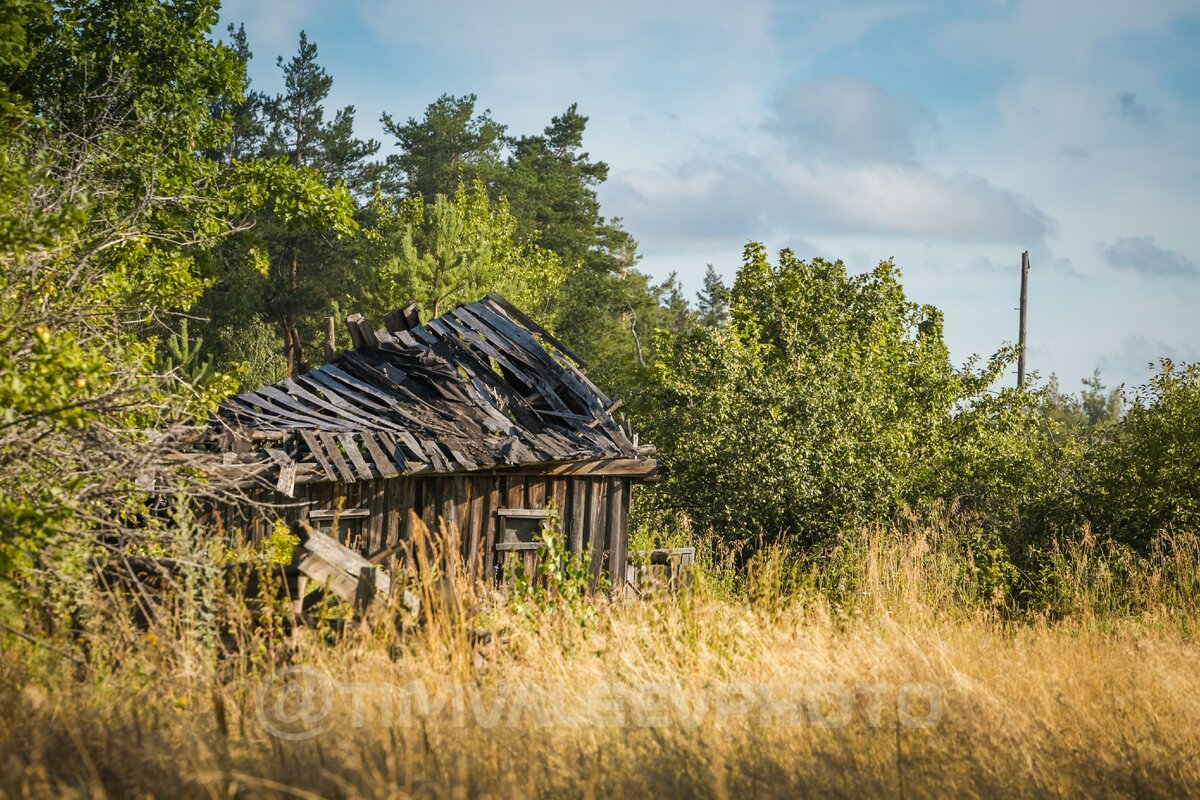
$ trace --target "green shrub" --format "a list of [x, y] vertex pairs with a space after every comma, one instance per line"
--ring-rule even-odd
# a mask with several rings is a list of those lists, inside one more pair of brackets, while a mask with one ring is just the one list
[[1097, 532], [1107, 534], [1121, 542], [1145, 552], [1159, 531], [1200, 531], [1200, 364], [1178, 365], [1164, 358], [1157, 373], [1146, 386], [1140, 388], [1120, 423], [1105, 430], [1095, 447], [1085, 456], [1080, 492], [1083, 514]]
[[[661, 342], [650, 403], [650, 432], [670, 470], [659, 494], [665, 507], [684, 510], [697, 525], [741, 542], [788, 533], [807, 546], [832, 541], [838, 533], [884, 522], [902, 508], [927, 499], [934, 491], [973, 494], [978, 481], [963, 485], [971, 467], [960, 456], [973, 448], [992, 457], [981, 468], [1005, 467], [1015, 450], [1030, 462], [1041, 458], [1034, 445], [1019, 436], [997, 440], [998, 423], [1026, 435], [1021, 408], [1034, 405], [1022, 392], [996, 403], [985, 392], [1011, 358], [1012, 350], [1002, 351], [981, 369], [956, 371], [950, 364], [939, 310], [907, 300], [892, 262], [883, 262], [869, 274], [850, 276], [841, 262], [802, 261], [785, 249], [772, 266], [762, 245], [751, 243], [730, 297], [730, 320], [724, 324], [694, 327]], [[989, 494], [1010, 494], [1010, 479], [988, 473]]]

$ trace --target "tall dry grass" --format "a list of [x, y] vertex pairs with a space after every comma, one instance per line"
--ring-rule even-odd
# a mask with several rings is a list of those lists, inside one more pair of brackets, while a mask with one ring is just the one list
[[[1197, 574], [1194, 545], [1183, 541], [1159, 563], [1161, 606], [1145, 597], [1135, 613], [1101, 613], [1094, 609], [1014, 620], [990, 605], [971, 602], [970, 569], [938, 530], [866, 533], [842, 566], [838, 593], [824, 591], [780, 549], [767, 550], [733, 581], [710, 564], [685, 595], [632, 602], [573, 603], [567, 591], [505, 600], [429, 574], [412, 584], [426, 602], [426, 625], [399, 633], [384, 609], [340, 635], [313, 629], [292, 635], [220, 608], [145, 632], [111, 620], [96, 623], [84, 665], [22, 640], [8, 641], [0, 657], [0, 790], [9, 796], [449, 797], [1136, 796], [1188, 796], [1200, 791], [1200, 659], [1190, 622], [1160, 584], [1169, 555], [1178, 574]], [[1097, 582], [1078, 564], [1077, 595]], [[219, 619], [222, 632], [197, 627], [199, 618]], [[237, 645], [220, 654], [214, 633]]]

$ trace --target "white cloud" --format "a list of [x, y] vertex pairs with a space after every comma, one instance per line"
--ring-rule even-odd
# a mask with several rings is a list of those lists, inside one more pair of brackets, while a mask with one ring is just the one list
[[1158, 246], [1151, 237], [1137, 236], [1120, 239], [1102, 248], [1102, 255], [1107, 262], [1115, 268], [1153, 277], [1195, 278], [1200, 277], [1200, 264], [1176, 252]]
[[617, 0], [605, 3], [522, 0], [500, 3], [489, 0], [451, 0], [447, 2], [402, 4], [380, 0], [357, 0], [354, 4], [364, 25], [385, 45], [452, 52], [462, 66], [489, 69], [488, 83], [535, 96], [569, 87], [591, 94], [618, 86], [624, 87], [626, 102], [641, 89], [662, 90], [667, 86], [693, 88], [707, 77], [711, 86], [723, 86], [744, 74], [758, 72], [772, 58], [773, 44], [768, 32], [769, 0], [753, 0], [735, 4], [714, 0]]
[[913, 161], [916, 151], [914, 139], [918, 129], [933, 128], [935, 120], [929, 110], [909, 97], [888, 92], [877, 84], [855, 77], [842, 75], [805, 81], [788, 88], [774, 104], [774, 116], [767, 124], [790, 148], [795, 155], [802, 157], [814, 155], [856, 161]]
[[[1013, 337], [1016, 263], [1022, 250], [1031, 250], [1035, 274], [1031, 328], [1037, 335], [1040, 369], [1069, 379], [1087, 374], [1107, 350], [1106, 373], [1143, 374], [1142, 356], [1200, 348], [1193, 317], [1200, 280], [1150, 281], [1147, 269], [1185, 276], [1200, 256], [1200, 116], [1194, 97], [1179, 87], [1197, 62], [1173, 24], [1196, 13], [1194, 0], [1100, 0], [1085, 7], [1072, 0], [1007, 0], [964, 6], [926, 0], [820, 3], [813, 0], [684, 0], [595, 2], [534, 0], [409, 3], [380, 0], [319, 4], [312, 0], [232, 0], [222, 16], [245, 20], [262, 61], [294, 50], [296, 30], [307, 27], [331, 65], [339, 103], [356, 103], [365, 133], [378, 110], [417, 117], [439, 93], [471, 93], [515, 134], [534, 132], [574, 100], [590, 118], [585, 143], [592, 156], [611, 163], [611, 179], [600, 191], [605, 214], [621, 216], [642, 247], [645, 269], [660, 277], [675, 268], [692, 290], [709, 260], [731, 273], [747, 239], [846, 259], [860, 269], [895, 254], [914, 298], [945, 307], [948, 334], [958, 356]], [[1140, 354], [1120, 357], [1128, 336], [1141, 336]]]
[[895, 95], [866, 80], [841, 76], [800, 83], [782, 94], [775, 117], [763, 126], [763, 134], [734, 145], [724, 142], [704, 157], [666, 165], [656, 170], [616, 171], [604, 199], [633, 225], [633, 232], [654, 248], [720, 240], [839, 234], [930, 238], [951, 241], [1034, 243], [1044, 239], [1052, 226], [1048, 217], [1027, 200], [973, 173], [943, 174], [922, 166], [915, 157], [918, 132], [936, 124], [932, 114], [911, 99]]

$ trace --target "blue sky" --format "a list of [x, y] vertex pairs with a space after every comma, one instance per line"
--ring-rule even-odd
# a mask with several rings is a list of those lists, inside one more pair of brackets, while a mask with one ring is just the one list
[[512, 133], [536, 132], [574, 101], [589, 118], [585, 148], [612, 168], [600, 197], [606, 214], [619, 217], [640, 243], [641, 268], [660, 278], [673, 271], [694, 292], [709, 261], [731, 280], [747, 240], [844, 261], [860, 272], [891, 256], [902, 269], [910, 297], [945, 310], [948, 339], [957, 362], [1015, 339], [1020, 252], [1031, 251], [1029, 366], [1071, 388], [1098, 366], [1110, 383], [1137, 385], [1147, 378], [1146, 363], [1161, 356], [1200, 361], [1200, 9], [1195, 2], [912, 2], [866, 3], [691, 0], [386, 2], [382, 0], [240, 0], [226, 3], [223, 20], [245, 23], [255, 57], [251, 72], [256, 89], [279, 91], [276, 55], [292, 55], [300, 28], [319, 45], [321, 62], [334, 78], [332, 104], [356, 106], [360, 134], [384, 141], [378, 116], [419, 117], [437, 95], [474, 93]]

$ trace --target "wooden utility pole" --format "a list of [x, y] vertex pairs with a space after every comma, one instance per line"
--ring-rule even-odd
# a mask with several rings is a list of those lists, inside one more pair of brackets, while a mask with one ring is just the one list
[[1030, 265], [1028, 250], [1022, 253], [1021, 272], [1020, 306], [1019, 311], [1019, 331], [1018, 342], [1019, 350], [1017, 370], [1017, 383], [1019, 389], [1025, 385], [1026, 361], [1026, 326], [1028, 295], [1028, 278]]

